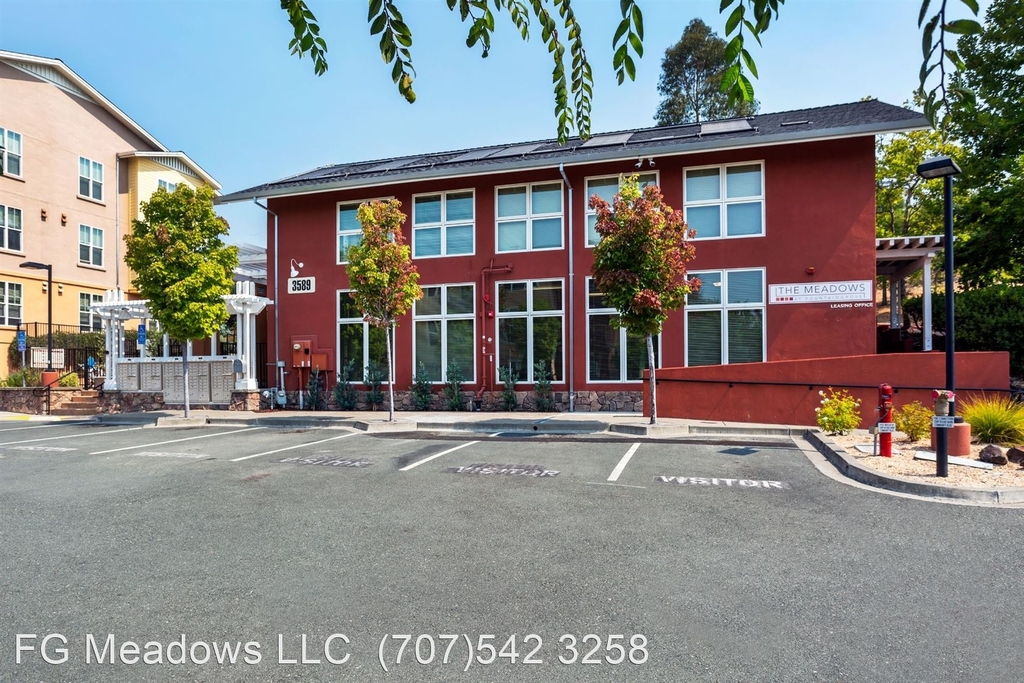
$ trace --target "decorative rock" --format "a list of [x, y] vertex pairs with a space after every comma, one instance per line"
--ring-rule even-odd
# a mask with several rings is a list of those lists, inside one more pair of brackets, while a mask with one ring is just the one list
[[1024, 449], [1016, 447], [1012, 447], [1007, 451], [1006, 456], [1008, 461], [1014, 463], [1024, 466]]
[[1008, 460], [1002, 449], [997, 446], [990, 444], [983, 448], [979, 455], [979, 460], [996, 465], [1003, 465], [1007, 464]]

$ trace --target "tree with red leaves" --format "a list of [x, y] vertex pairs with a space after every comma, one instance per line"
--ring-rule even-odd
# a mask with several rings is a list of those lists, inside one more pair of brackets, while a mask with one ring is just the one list
[[687, 278], [687, 263], [695, 257], [695, 249], [688, 239], [694, 235], [687, 227], [680, 212], [665, 204], [660, 189], [652, 185], [641, 190], [635, 175], [623, 179], [612, 206], [596, 195], [590, 198], [589, 206], [597, 212], [596, 230], [602, 239], [594, 250], [593, 277], [606, 302], [617, 310], [619, 316], [612, 325], [626, 329], [629, 333], [646, 338], [650, 376], [650, 424], [657, 424], [655, 368], [653, 336], [659, 333], [670, 312], [683, 306], [686, 294], [699, 288], [701, 282], [695, 278]]

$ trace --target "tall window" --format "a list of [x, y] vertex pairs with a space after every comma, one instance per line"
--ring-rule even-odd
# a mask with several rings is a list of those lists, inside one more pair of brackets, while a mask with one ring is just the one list
[[[641, 382], [643, 371], [649, 368], [645, 337], [628, 333], [625, 329], [615, 328], [612, 324], [618, 317], [617, 311], [607, 304], [602, 293], [598, 292], [594, 278], [587, 278], [588, 290], [587, 313], [588, 333], [588, 382]], [[660, 367], [660, 334], [653, 337], [656, 367]]]
[[474, 286], [470, 284], [423, 287], [423, 298], [414, 303], [415, 348], [414, 359], [414, 370], [417, 374], [422, 363], [427, 378], [433, 382], [448, 381], [448, 365], [457, 364], [463, 377], [469, 382], [475, 382], [474, 343]]
[[356, 216], [360, 203], [338, 204], [338, 264], [347, 263], [347, 252], [350, 247], [361, 243], [362, 233], [362, 227]]
[[[588, 247], [596, 246], [600, 239], [595, 227], [597, 220], [596, 212], [588, 206], [591, 195], [596, 194], [610, 204], [613, 204], [614, 197], [619, 191], [619, 184], [621, 176], [611, 176], [599, 178], [587, 178], [586, 183], [586, 193], [587, 243]], [[657, 173], [645, 173], [637, 175], [641, 189], [653, 184], [657, 184]]]
[[497, 189], [497, 248], [499, 252], [550, 249], [562, 249], [562, 183], [524, 185]]
[[0, 281], [0, 325], [19, 325], [22, 321], [22, 285], [17, 283], [12, 283]]
[[79, 263], [99, 267], [103, 267], [103, 229], [92, 227], [85, 225], [80, 225], [79, 250]]
[[367, 367], [371, 362], [378, 365], [385, 377], [384, 382], [387, 383], [387, 348], [385, 328], [375, 327], [363, 321], [363, 316], [346, 289], [339, 292], [339, 311], [338, 378], [356, 382], [364, 382]]
[[102, 321], [98, 314], [92, 311], [91, 306], [94, 303], [102, 303], [103, 299], [103, 295], [98, 294], [80, 293], [79, 297], [80, 301], [79, 314], [80, 312], [80, 330], [84, 332], [89, 331], [98, 331], [102, 329]]
[[693, 366], [758, 362], [765, 361], [765, 292], [763, 269], [692, 272], [688, 275], [700, 278], [702, 285], [699, 291], [688, 295], [686, 306], [687, 366]]
[[17, 208], [0, 205], [0, 249], [6, 249], [14, 251], [22, 251], [22, 210]]
[[474, 250], [474, 192], [470, 190], [417, 196], [413, 198], [413, 256], [417, 258], [424, 257], [472, 254]]
[[688, 226], [696, 232], [696, 239], [747, 237], [764, 235], [763, 167], [760, 163], [687, 169], [685, 176], [685, 215]]
[[18, 177], [22, 177], [22, 138], [21, 134], [4, 128], [0, 128], [0, 146], [4, 147], [0, 160], [2, 164], [2, 173], [6, 175]]
[[163, 189], [168, 192], [172, 193], [176, 190], [177, 184], [167, 181], [160, 179], [158, 182], [158, 188]]
[[534, 365], [541, 362], [548, 370], [554, 383], [564, 382], [563, 353], [564, 340], [563, 327], [563, 283], [559, 280], [548, 281], [500, 282], [497, 288], [498, 344], [499, 368], [509, 368], [524, 382], [535, 382]]
[[102, 164], [80, 156], [79, 184], [79, 196], [93, 199], [101, 202], [103, 198], [103, 166]]

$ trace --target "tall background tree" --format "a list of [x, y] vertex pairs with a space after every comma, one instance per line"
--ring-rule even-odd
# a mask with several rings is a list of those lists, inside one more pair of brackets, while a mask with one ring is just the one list
[[233, 292], [232, 272], [238, 265], [237, 247], [225, 245], [222, 239], [228, 232], [228, 223], [213, 211], [213, 190], [205, 185], [195, 190], [180, 182], [172, 194], [160, 189], [148, 201], [141, 204], [143, 220], [133, 220], [131, 233], [125, 237], [127, 247], [125, 261], [135, 274], [133, 284], [148, 303], [149, 311], [169, 336], [183, 343], [184, 414], [189, 417], [188, 364], [187, 341], [211, 336], [229, 316], [222, 297]]
[[679, 42], [667, 49], [662, 64], [662, 72], [658, 85], [658, 91], [664, 98], [659, 105], [655, 118], [660, 126], [753, 115], [759, 110], [757, 100], [731, 102], [727, 93], [722, 92], [722, 80], [726, 70], [725, 43], [712, 29], [699, 18], [695, 18], [687, 25]]
[[364, 315], [364, 320], [373, 326], [385, 329], [389, 400], [389, 421], [394, 421], [394, 398], [393, 349], [394, 329], [397, 319], [409, 311], [415, 300], [422, 298], [422, 290], [418, 284], [419, 273], [411, 261], [409, 246], [405, 242], [401, 229], [406, 217], [400, 210], [399, 200], [370, 201], [359, 206], [357, 217], [363, 228], [361, 243], [350, 247], [347, 253], [347, 269], [351, 290], [350, 295]]
[[596, 229], [601, 238], [594, 250], [592, 271], [597, 287], [606, 301], [620, 316], [612, 323], [635, 335], [645, 337], [650, 374], [649, 385], [650, 423], [657, 424], [655, 361], [653, 336], [659, 333], [670, 312], [682, 306], [687, 293], [700, 282], [686, 278], [686, 264], [695, 257], [694, 245], [687, 241], [690, 235], [681, 213], [665, 204], [659, 188], [652, 185], [640, 190], [636, 175], [624, 179], [612, 206], [595, 194], [588, 203], [597, 213]]

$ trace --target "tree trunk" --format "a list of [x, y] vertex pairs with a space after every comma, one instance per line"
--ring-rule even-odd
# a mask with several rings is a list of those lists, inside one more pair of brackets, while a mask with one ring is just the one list
[[387, 325], [385, 330], [386, 334], [387, 358], [389, 387], [388, 391], [389, 395], [389, 422], [394, 421], [394, 396], [393, 387], [394, 381], [393, 372], [392, 349], [392, 342], [394, 333], [393, 328], [393, 323]]
[[183, 372], [184, 415], [185, 418], [188, 418], [190, 414], [189, 395], [188, 370], [188, 341], [183, 341], [182, 346]]
[[650, 424], [657, 424], [656, 397], [655, 364], [655, 359], [652, 334], [647, 334], [646, 339], [650, 377], [649, 391], [650, 397]]

